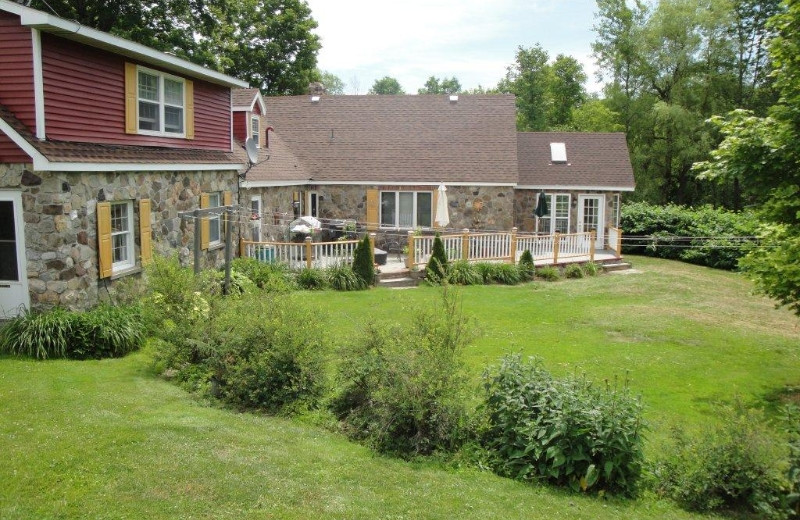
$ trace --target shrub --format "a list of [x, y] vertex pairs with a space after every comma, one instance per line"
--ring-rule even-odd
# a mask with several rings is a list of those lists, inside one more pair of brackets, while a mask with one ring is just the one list
[[232, 261], [232, 269], [245, 275], [259, 288], [269, 292], [285, 293], [297, 289], [287, 264], [276, 262], [262, 262], [252, 258], [237, 258]]
[[460, 260], [450, 264], [448, 275], [448, 283], [456, 285], [479, 285], [483, 283], [482, 277], [473, 264], [467, 261]]
[[528, 281], [533, 280], [535, 272], [534, 260], [530, 251], [526, 249], [522, 254], [519, 261], [518, 266], [521, 278], [524, 281]]
[[538, 277], [546, 281], [557, 281], [561, 278], [560, 273], [558, 268], [554, 266], [543, 266], [537, 269], [536, 274]]
[[369, 236], [365, 235], [354, 251], [353, 262], [352, 269], [367, 287], [374, 285], [375, 281], [375, 275], [374, 260]]
[[515, 264], [497, 263], [492, 271], [492, 281], [496, 283], [507, 285], [514, 285], [519, 284], [522, 278], [520, 271]]
[[73, 322], [73, 333], [68, 346], [67, 357], [75, 359], [98, 359], [112, 357], [122, 357], [133, 351], [138, 350], [144, 341], [145, 335], [145, 328], [141, 318], [140, 310], [136, 307], [117, 307], [106, 304], [102, 304], [89, 311], [72, 314]]
[[74, 321], [71, 315], [67, 310], [58, 307], [46, 312], [28, 311], [10, 321], [0, 329], [0, 352], [39, 359], [56, 358], [66, 357], [73, 334]]
[[433, 241], [431, 256], [426, 265], [425, 278], [431, 283], [437, 284], [447, 280], [448, 267], [448, 260], [443, 241], [437, 232]]
[[328, 287], [328, 282], [326, 272], [320, 269], [308, 268], [303, 268], [297, 275], [296, 282], [301, 289], [312, 290], [322, 290]]
[[462, 359], [463, 348], [471, 339], [471, 331], [462, 313], [460, 301], [454, 294], [444, 291], [442, 308], [417, 311], [412, 327], [369, 325], [344, 352], [338, 375], [340, 389], [331, 404], [332, 410], [341, 422], [343, 430], [352, 438], [365, 441], [379, 451], [407, 457], [456, 450], [463, 441], [466, 431], [466, 397], [467, 379]]
[[601, 265], [595, 262], [588, 262], [582, 266], [583, 271], [584, 275], [589, 277], [593, 277], [598, 275], [602, 269]]
[[475, 269], [481, 277], [484, 284], [488, 284], [493, 283], [494, 276], [493, 273], [495, 269], [496, 264], [488, 262], [478, 262], [473, 264]]
[[701, 512], [724, 511], [749, 511], [763, 517], [780, 518], [778, 508], [782, 484], [780, 470], [775, 462], [781, 458], [775, 447], [780, 444], [766, 426], [763, 414], [738, 407], [720, 410], [722, 420], [717, 426], [705, 428], [701, 433], [691, 436], [679, 429], [673, 430], [672, 445], [665, 449], [666, 455], [655, 463], [652, 477], [657, 493], [671, 497], [687, 509]]
[[85, 312], [70, 312], [59, 307], [46, 312], [28, 312], [12, 320], [0, 330], [0, 352], [40, 359], [55, 358], [88, 359], [123, 356], [132, 351], [138, 349], [143, 341], [145, 331], [138, 309], [134, 307], [115, 307], [104, 304]]
[[729, 270], [735, 269], [740, 258], [745, 255], [754, 243], [750, 237], [756, 236], [759, 223], [755, 216], [750, 212], [737, 213], [709, 207], [691, 208], [673, 205], [657, 206], [643, 202], [623, 204], [621, 215], [621, 225], [625, 238], [622, 252], [680, 260], [700, 265]]
[[[223, 295], [225, 284], [225, 275], [224, 270], [204, 270], [201, 275], [201, 289], [204, 294]], [[256, 287], [255, 283], [244, 273], [232, 269], [230, 275], [230, 285], [228, 295], [235, 296], [254, 291]]]
[[579, 264], [573, 263], [567, 265], [564, 270], [564, 277], [571, 279], [578, 279], [584, 277], [584, 272]]
[[536, 362], [523, 363], [518, 355], [503, 358], [500, 368], [484, 372], [486, 428], [483, 437], [485, 446], [492, 457], [495, 470], [501, 475], [526, 480], [539, 478], [560, 485], [567, 485], [576, 490], [605, 490], [625, 495], [634, 495], [642, 466], [642, 404], [632, 396], [627, 386], [598, 388], [583, 378], [555, 379]]
[[340, 291], [352, 291], [366, 289], [367, 286], [364, 282], [353, 270], [350, 266], [342, 264], [330, 267], [327, 275], [330, 286], [334, 289]]

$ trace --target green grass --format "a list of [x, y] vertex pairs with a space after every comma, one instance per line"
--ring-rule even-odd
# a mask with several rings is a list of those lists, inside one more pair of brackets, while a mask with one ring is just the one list
[[[207, 406], [151, 373], [146, 351], [123, 359], [99, 361], [29, 361], [0, 358], [0, 519], [87, 518], [429, 518], [654, 519], [705, 518], [684, 513], [670, 503], [647, 497], [634, 501], [601, 500], [541, 486], [513, 482], [473, 469], [443, 468], [432, 463], [409, 463], [381, 457], [341, 437], [300, 421], [240, 414]], [[787, 312], [774, 309], [770, 301], [750, 294], [751, 285], [738, 275], [654, 259], [635, 258], [633, 266], [643, 273], [517, 286], [472, 287], [461, 289], [465, 311], [474, 318], [483, 335], [468, 351], [468, 362], [476, 380], [484, 367], [510, 351], [541, 356], [549, 370], [558, 373], [586, 372], [593, 379], [612, 378], [629, 370], [633, 387], [642, 393], [651, 424], [650, 451], [671, 423], [698, 425], [713, 418], [713, 403], [739, 396], [754, 404], [788, 385], [800, 384], [800, 320]], [[308, 292], [304, 296], [320, 309], [332, 338], [351, 337], [366, 320], [408, 321], [411, 307], [438, 299], [436, 287], [405, 291], [375, 290], [360, 293]]]

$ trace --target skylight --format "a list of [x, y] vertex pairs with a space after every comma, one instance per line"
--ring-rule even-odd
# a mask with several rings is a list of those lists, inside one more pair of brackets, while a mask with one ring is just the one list
[[556, 163], [566, 163], [567, 159], [565, 143], [550, 143], [551, 155], [551, 162]]

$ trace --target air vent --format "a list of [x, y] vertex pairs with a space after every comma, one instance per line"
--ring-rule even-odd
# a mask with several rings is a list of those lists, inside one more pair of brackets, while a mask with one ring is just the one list
[[565, 143], [550, 143], [551, 155], [551, 163], [567, 163], [567, 157]]

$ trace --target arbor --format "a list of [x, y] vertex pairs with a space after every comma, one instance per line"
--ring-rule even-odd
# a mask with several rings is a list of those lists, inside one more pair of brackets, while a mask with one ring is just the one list
[[451, 78], [443, 78], [441, 81], [434, 76], [430, 76], [426, 82], [423, 88], [418, 89], [418, 94], [456, 94], [461, 92], [461, 84], [455, 76]]
[[405, 93], [397, 79], [387, 76], [375, 81], [368, 94], [387, 95], [392, 95], [403, 94]]
[[757, 205], [760, 216], [768, 223], [764, 229], [761, 247], [754, 250], [742, 261], [742, 265], [763, 291], [800, 316], [800, 195], [800, 97], [800, 63], [796, 60], [800, 52], [800, 0], [788, 0], [785, 4], [787, 10], [770, 19], [776, 35], [769, 48], [772, 64], [775, 70], [775, 84], [780, 94], [779, 102], [770, 108], [768, 117], [757, 117], [750, 111], [735, 110], [726, 117], [712, 117], [711, 122], [725, 138], [711, 154], [711, 160], [698, 163], [695, 168], [701, 177], [718, 181], [728, 181], [733, 178], [738, 179], [748, 200]]
[[80, 2], [33, 0], [33, 7], [49, 11], [48, 3], [62, 17], [75, 20], [82, 24], [117, 35], [242, 79], [259, 88], [267, 95], [303, 94], [315, 76], [316, 59], [320, 46], [319, 39], [312, 31], [318, 26], [304, 0], [183, 0], [179, 1], [155, 0], [136, 2], [85, 0]]

